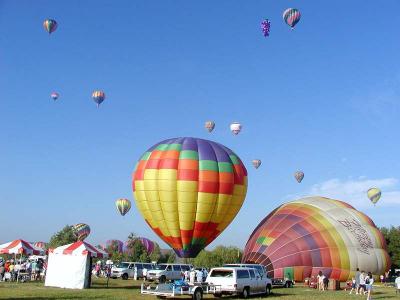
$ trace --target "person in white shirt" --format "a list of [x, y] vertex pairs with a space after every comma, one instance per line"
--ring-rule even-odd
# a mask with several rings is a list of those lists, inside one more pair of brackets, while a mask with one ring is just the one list
[[203, 282], [203, 272], [201, 270], [197, 270], [196, 274], [197, 282], [201, 282], [199, 283]]
[[323, 271], [319, 271], [318, 275], [317, 276], [318, 284], [318, 288], [320, 291], [324, 291], [325, 289], [324, 281], [325, 277], [322, 272]]
[[366, 285], [367, 296], [367, 300], [371, 300], [372, 288], [372, 287], [374, 280], [371, 272], [368, 272], [368, 274], [365, 279]]
[[364, 293], [366, 290], [366, 284], [365, 280], [366, 276], [364, 271], [362, 271], [360, 275], [359, 293], [360, 294], [364, 294]]
[[190, 272], [189, 276], [190, 278], [190, 283], [192, 286], [195, 282], [196, 274], [196, 272], [193, 268]]
[[396, 294], [399, 293], [400, 293], [400, 271], [399, 273], [398, 271], [397, 276], [395, 280]]

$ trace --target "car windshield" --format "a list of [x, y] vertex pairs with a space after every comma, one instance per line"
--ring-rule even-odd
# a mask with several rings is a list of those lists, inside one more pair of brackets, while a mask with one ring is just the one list
[[115, 266], [118, 268], [128, 268], [129, 264], [130, 263], [119, 263]]
[[156, 270], [165, 270], [165, 269], [167, 265], [163, 264], [159, 264], [161, 265], [157, 265], [153, 268]]
[[210, 277], [223, 277], [228, 278], [233, 277], [233, 271], [231, 270], [213, 270], [210, 275]]

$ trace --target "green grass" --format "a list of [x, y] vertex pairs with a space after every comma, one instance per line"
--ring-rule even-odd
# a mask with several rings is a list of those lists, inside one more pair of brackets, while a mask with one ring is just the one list
[[[140, 293], [140, 285], [141, 281], [136, 282], [132, 280], [125, 281], [120, 279], [110, 280], [108, 289], [105, 279], [95, 279], [91, 289], [81, 290], [69, 290], [65, 289], [44, 287], [43, 282], [12, 283], [4, 282], [0, 282], [0, 299], [40, 299], [44, 300], [65, 299], [128, 299], [132, 300], [141, 299], [156, 299], [156, 297], [148, 296], [142, 296]], [[273, 290], [273, 295], [269, 296], [268, 299], [284, 300], [285, 299], [296, 300], [300, 299], [311, 300], [329, 299], [336, 300], [347, 299], [345, 300], [358, 299], [366, 300], [366, 296], [350, 295], [344, 291], [332, 291], [320, 292], [306, 288], [300, 287], [286, 289], [282, 288], [277, 288]], [[376, 287], [374, 291], [373, 299], [400, 299], [400, 295], [396, 296], [394, 288], [384, 287]], [[214, 299], [209, 294], [206, 299]], [[260, 299], [260, 297], [253, 297], [253, 299]]]

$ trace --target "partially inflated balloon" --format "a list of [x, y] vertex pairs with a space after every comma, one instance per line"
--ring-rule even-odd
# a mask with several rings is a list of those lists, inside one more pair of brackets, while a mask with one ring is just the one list
[[206, 122], [205, 123], [205, 127], [210, 133], [214, 130], [215, 124], [213, 121], [208, 121]]
[[46, 243], [44, 242], [36, 242], [32, 244], [34, 245], [33, 246], [37, 247], [38, 248], [45, 249], [46, 247]]
[[298, 183], [299, 183], [303, 180], [304, 176], [304, 173], [302, 171], [298, 171], [296, 172], [295, 172], [294, 176]]
[[216, 238], [232, 221], [240, 209], [246, 196], [247, 186], [247, 171], [238, 156], [225, 146], [208, 140], [182, 137], [170, 139], [160, 142], [146, 151], [137, 164], [133, 176], [133, 189], [137, 207], [146, 221], [156, 234], [172, 247], [179, 257], [196, 257], [199, 252]]
[[116, 199], [115, 204], [117, 209], [122, 216], [123, 216], [129, 211], [131, 207], [131, 203], [130, 200], [123, 198], [121, 198], [117, 200]]
[[58, 99], [59, 95], [57, 92], [52, 92], [51, 95], [51, 97], [54, 101]]
[[50, 34], [56, 30], [58, 25], [56, 21], [52, 19], [47, 19], [43, 22], [43, 26], [46, 31]]
[[381, 196], [381, 190], [377, 188], [370, 188], [367, 192], [368, 197], [373, 204], [375, 205], [379, 200]]
[[331, 280], [346, 281], [354, 277], [357, 269], [370, 271], [375, 275], [383, 274], [391, 267], [390, 258], [387, 252], [385, 239], [372, 220], [366, 215], [344, 202], [321, 197], [308, 197], [284, 204], [275, 209], [261, 221], [254, 230], [246, 244], [242, 260], [246, 263], [264, 264], [270, 278], [287, 278], [297, 281], [301, 281], [312, 276], [317, 276], [320, 271]]
[[89, 236], [90, 232], [90, 228], [89, 225], [83, 223], [79, 223], [73, 226], [74, 232], [78, 240], [82, 241]]
[[119, 240], [113, 239], [106, 241], [105, 248], [107, 251], [114, 252], [122, 253], [123, 247], [123, 242]]
[[283, 14], [283, 18], [287, 25], [288, 25], [293, 29], [298, 22], [300, 21], [301, 15], [298, 9], [293, 8], [289, 8], [285, 10]]
[[253, 167], [254, 166], [257, 170], [259, 168], [261, 164], [261, 160], [257, 159], [256, 159], [252, 160]]
[[235, 135], [239, 134], [242, 128], [242, 125], [241, 124], [237, 122], [233, 122], [232, 124], [231, 122], [230, 129], [234, 135]]
[[95, 91], [92, 93], [92, 97], [94, 101], [97, 105], [98, 108], [99, 106], [105, 99], [105, 93], [102, 91]]
[[270, 21], [267, 19], [266, 19], [261, 22], [261, 26], [262, 32], [264, 36], [265, 37], [269, 36], [270, 30]]

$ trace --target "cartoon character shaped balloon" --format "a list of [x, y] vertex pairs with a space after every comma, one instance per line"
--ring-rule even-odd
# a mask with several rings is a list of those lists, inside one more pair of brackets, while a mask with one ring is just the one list
[[133, 189], [137, 208], [153, 231], [172, 247], [179, 257], [196, 257], [199, 252], [216, 238], [232, 221], [242, 206], [247, 190], [247, 171], [239, 157], [227, 147], [211, 141], [195, 138], [182, 137], [165, 140], [148, 149], [139, 160], [133, 173]]
[[371, 188], [367, 191], [367, 195], [371, 202], [375, 205], [379, 200], [381, 196], [381, 190], [377, 188]]
[[298, 171], [294, 173], [294, 176], [297, 182], [300, 183], [302, 182], [300, 181], [302, 181], [304, 177], [304, 173], [302, 171]]
[[104, 92], [97, 90], [99, 91], [94, 91], [92, 94], [93, 101], [97, 104], [97, 106], [98, 108], [100, 104], [104, 101], [106, 97]]
[[121, 199], [117, 199], [115, 202], [116, 207], [120, 214], [123, 216], [129, 211], [131, 207], [131, 203], [130, 200], [123, 198], [119, 198]]
[[47, 19], [43, 22], [43, 26], [46, 31], [50, 34], [56, 30], [58, 25], [56, 21], [52, 19]]
[[261, 29], [264, 36], [264, 37], [268, 37], [270, 32], [270, 21], [267, 19], [266, 19], [261, 22]]
[[212, 121], [206, 121], [205, 123], [205, 127], [208, 131], [210, 133], [214, 130], [215, 126], [215, 123]]
[[75, 234], [78, 240], [82, 241], [88, 237], [90, 233], [90, 229], [89, 225], [83, 223], [79, 223], [75, 225], [74, 224], [73, 229]]
[[241, 124], [237, 122], [233, 122], [232, 124], [231, 122], [230, 129], [234, 135], [238, 135], [241, 131], [242, 130], [242, 126]]
[[283, 14], [283, 18], [287, 25], [291, 27], [293, 29], [300, 20], [301, 16], [300, 11], [297, 9], [293, 8], [289, 8], [285, 10]]

